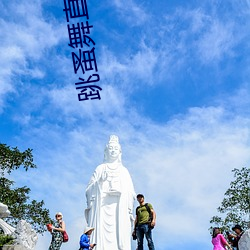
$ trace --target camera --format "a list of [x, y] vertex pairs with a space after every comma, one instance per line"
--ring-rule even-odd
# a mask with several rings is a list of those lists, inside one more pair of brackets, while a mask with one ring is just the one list
[[137, 232], [133, 231], [132, 236], [133, 240], [136, 240], [137, 238], [136, 233]]

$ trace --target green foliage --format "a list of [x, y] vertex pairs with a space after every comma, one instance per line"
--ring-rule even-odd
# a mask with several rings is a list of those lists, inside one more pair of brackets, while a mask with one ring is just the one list
[[8, 235], [0, 234], [0, 247], [2, 247], [4, 245], [11, 245], [15, 242], [14, 241], [13, 237]]
[[14, 182], [4, 177], [5, 173], [10, 174], [13, 170], [17, 170], [18, 168], [23, 167], [26, 171], [30, 168], [36, 168], [36, 166], [33, 162], [33, 157], [31, 148], [21, 153], [16, 147], [12, 149], [4, 144], [0, 144], [0, 165], [1, 169], [0, 172], [2, 177], [0, 177], [0, 202], [6, 204], [11, 212], [11, 217], [5, 219], [6, 222], [13, 226], [15, 226], [21, 219], [25, 220], [32, 225], [36, 232], [42, 233], [46, 230], [45, 225], [53, 220], [49, 217], [49, 210], [43, 207], [45, 202], [43, 201], [30, 200], [29, 194], [31, 189], [26, 186], [14, 188]]
[[0, 168], [1, 166], [0, 172], [3, 176], [4, 175], [4, 171], [7, 171], [8, 174], [17, 169], [23, 166], [26, 171], [30, 168], [36, 168], [36, 166], [33, 162], [33, 160], [32, 149], [28, 149], [23, 152], [19, 151], [17, 147], [11, 149], [10, 147], [5, 144], [0, 144]]
[[225, 196], [221, 204], [217, 209], [219, 213], [223, 214], [223, 218], [219, 216], [213, 216], [210, 221], [210, 223], [223, 229], [221, 231], [230, 231], [233, 225], [238, 224], [242, 226], [243, 228], [247, 228], [249, 222], [250, 210], [250, 169], [245, 167], [241, 169], [235, 169], [231, 171], [234, 173], [234, 180], [230, 184], [230, 188], [225, 192]]

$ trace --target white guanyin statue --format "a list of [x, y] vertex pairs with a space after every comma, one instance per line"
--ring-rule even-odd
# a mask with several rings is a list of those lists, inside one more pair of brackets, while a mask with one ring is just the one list
[[95, 250], [131, 250], [131, 229], [134, 221], [133, 214], [133, 206], [135, 198], [136, 197], [132, 180], [128, 171], [123, 165], [121, 159], [121, 148], [118, 137], [112, 134], [106, 147], [104, 153], [104, 163], [98, 166], [95, 170], [86, 189], [87, 208], [85, 211], [85, 215], [88, 226], [96, 228], [91, 235], [91, 242], [96, 244]]

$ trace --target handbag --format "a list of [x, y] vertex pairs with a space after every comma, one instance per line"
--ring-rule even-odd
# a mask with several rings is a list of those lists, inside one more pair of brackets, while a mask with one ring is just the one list
[[69, 238], [69, 237], [66, 231], [65, 231], [61, 234], [63, 234], [63, 242], [68, 242]]

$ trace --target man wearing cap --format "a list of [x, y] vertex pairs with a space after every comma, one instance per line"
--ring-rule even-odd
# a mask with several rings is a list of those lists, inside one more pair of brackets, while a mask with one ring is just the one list
[[90, 236], [92, 232], [95, 229], [92, 227], [86, 227], [83, 234], [80, 238], [80, 249], [78, 250], [90, 250], [94, 248], [96, 244], [94, 243], [95, 244], [90, 244]]
[[232, 234], [230, 235], [234, 237], [234, 242], [233, 242], [235, 247], [236, 247], [235, 249], [239, 250], [239, 248], [238, 243], [241, 237], [244, 232], [240, 225], [235, 225], [232, 229], [236, 234], [237, 235]]
[[[136, 234], [138, 245], [138, 250], [143, 250], [143, 243], [144, 236], [145, 234], [146, 238], [148, 245], [149, 250], [155, 250], [154, 245], [152, 238], [152, 230], [155, 225], [156, 219], [156, 214], [151, 204], [149, 203], [145, 203], [144, 201], [144, 197], [142, 194], [138, 194], [137, 196], [137, 200], [140, 204], [141, 205], [136, 208], [136, 217], [135, 219], [133, 237], [135, 233]], [[151, 218], [152, 216], [152, 220], [148, 220]]]

